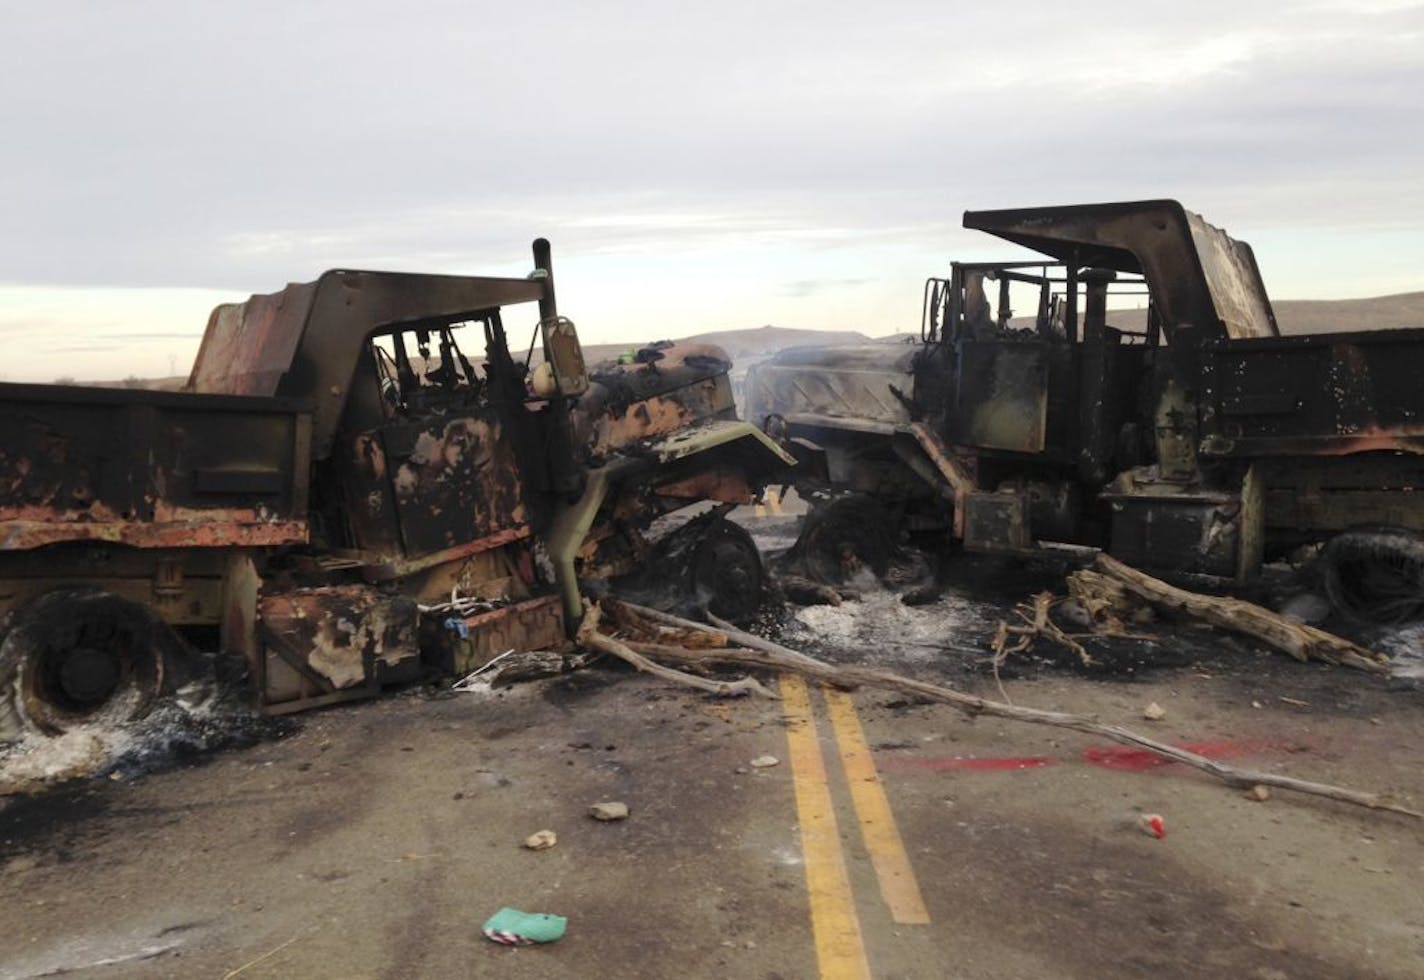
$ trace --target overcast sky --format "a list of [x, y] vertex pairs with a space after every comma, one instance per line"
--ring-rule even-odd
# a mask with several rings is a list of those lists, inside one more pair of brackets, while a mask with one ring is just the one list
[[8, 381], [185, 373], [212, 305], [341, 267], [498, 274], [523, 273], [532, 237], [552, 239], [562, 307], [588, 342], [642, 339], [764, 324], [886, 333], [917, 328], [920, 284], [955, 258], [999, 257], [1012, 250], [958, 228], [964, 209], [1172, 196], [1254, 245], [1273, 297], [1324, 298], [1424, 290], [1424, 4], [1378, 2], [1011, 3], [670, 2], [265, 2], [0, 0], [4, 45], [0, 66], [0, 338], [12, 353], [0, 365]]

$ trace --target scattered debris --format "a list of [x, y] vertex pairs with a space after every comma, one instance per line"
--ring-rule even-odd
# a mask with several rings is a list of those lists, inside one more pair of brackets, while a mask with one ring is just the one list
[[582, 667], [592, 658], [588, 655], [572, 656], [549, 650], [519, 651], [511, 649], [491, 659], [453, 684], [451, 690], [463, 693], [488, 693], [494, 689], [520, 682], [558, 675]]
[[1157, 721], [1165, 718], [1167, 712], [1161, 705], [1154, 701], [1148, 704], [1143, 711], [1143, 716], [1146, 720], [1153, 721]]
[[252, 711], [248, 692], [242, 684], [225, 678], [206, 678], [184, 686], [177, 695], [159, 702], [142, 719], [102, 722], [97, 720], [57, 735], [30, 732], [17, 742], [0, 745], [0, 797], [40, 793], [68, 780], [106, 776], [115, 783], [123, 782], [192, 754], [227, 746], [244, 745], [282, 733], [289, 726], [280, 719], [261, 718]]
[[577, 642], [585, 647], [608, 653], [631, 664], [640, 671], [722, 696], [740, 696], [753, 692], [775, 700], [778, 696], [750, 676], [734, 682], [717, 681], [675, 670], [649, 660], [626, 645], [598, 631], [601, 612], [599, 602], [586, 602], [584, 617], [577, 632]]
[[528, 913], [509, 907], [503, 907], [488, 919], [481, 928], [484, 936], [492, 941], [503, 945], [518, 946], [556, 942], [566, 934], [567, 917], [544, 913]]
[[[1094, 560], [1095, 571], [1115, 581], [1118, 587], [1104, 599], [1117, 605], [1124, 590], [1156, 607], [1203, 620], [1219, 627], [1253, 637], [1304, 662], [1314, 660], [1353, 667], [1375, 673], [1389, 673], [1388, 658], [1337, 636], [1242, 599], [1199, 594], [1167, 584], [1102, 553]], [[1101, 577], [1084, 578], [1081, 571], [1070, 576], [1070, 591], [1089, 593], [1103, 581]]]
[[[709, 613], [712, 625], [741, 647], [693, 650], [666, 644], [636, 643], [641, 652], [685, 665], [731, 664], [791, 672], [844, 689], [870, 685], [956, 706], [971, 716], [982, 714], [1069, 729], [1145, 749], [1161, 757], [1199, 768], [1230, 785], [1246, 788], [1259, 784], [1320, 796], [1373, 809], [1385, 810], [1424, 819], [1424, 813], [1408, 808], [1385, 795], [1350, 789], [1281, 775], [1239, 768], [1149, 737], [1117, 725], [1104, 724], [1088, 716], [1023, 707], [974, 696], [947, 686], [920, 681], [875, 668], [832, 665], [739, 629]], [[627, 602], [625, 614], [636, 614], [650, 620], [689, 629], [706, 628], [692, 621]]]
[[620, 821], [626, 819], [630, 812], [627, 803], [614, 801], [594, 804], [589, 807], [589, 815], [596, 820], [606, 822]]
[[540, 830], [528, 836], [523, 842], [523, 847], [530, 850], [537, 851], [553, 848], [557, 843], [557, 836], [553, 830]]
[[905, 605], [912, 606], [930, 605], [938, 601], [943, 596], [943, 590], [937, 583], [911, 588], [901, 595], [900, 601]]
[[1271, 795], [1269, 788], [1263, 785], [1254, 785], [1245, 795], [1249, 799], [1256, 802], [1264, 802], [1270, 799]]
[[1053, 622], [1051, 613], [1054, 606], [1062, 601], [1046, 591], [1034, 595], [1030, 603], [1019, 603], [1013, 611], [1021, 622], [1019, 626], [1000, 620], [991, 644], [994, 656], [993, 663], [995, 670], [1011, 655], [1025, 651], [1040, 637], [1046, 638], [1067, 648], [1077, 655], [1085, 667], [1094, 666], [1096, 662], [1076, 639]]
[[1158, 839], [1166, 838], [1165, 819], [1161, 814], [1151, 813], [1144, 813], [1138, 819], [1137, 826], [1145, 833]]
[[1299, 707], [1310, 707], [1310, 702], [1305, 700], [1284, 696], [1279, 696], [1277, 699], [1284, 703]]
[[751, 760], [750, 765], [755, 768], [770, 768], [778, 765], [780, 760], [774, 756], [768, 755], [763, 755]]
[[837, 588], [794, 575], [783, 575], [776, 580], [786, 600], [794, 604], [803, 606], [816, 605], [840, 606], [843, 601], [842, 593]]

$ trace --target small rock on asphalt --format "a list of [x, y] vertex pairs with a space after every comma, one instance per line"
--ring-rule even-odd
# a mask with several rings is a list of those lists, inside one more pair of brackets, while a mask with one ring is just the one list
[[589, 807], [589, 815], [595, 819], [606, 822], [626, 819], [629, 815], [629, 809], [626, 803], [620, 802], [607, 802], [595, 804]]
[[1148, 704], [1143, 711], [1143, 717], [1148, 720], [1155, 721], [1160, 720], [1166, 716], [1167, 712], [1161, 705], [1154, 701]]
[[1248, 799], [1258, 802], [1263, 802], [1270, 799], [1270, 791], [1268, 787], [1259, 784], [1252, 787], [1246, 794]]
[[779, 764], [779, 759], [773, 756], [768, 755], [764, 755], [751, 760], [750, 765], [755, 768], [766, 768], [775, 766]]
[[528, 849], [537, 851], [552, 848], [557, 844], [557, 835], [551, 830], [540, 830], [527, 837], [523, 842], [523, 846]]

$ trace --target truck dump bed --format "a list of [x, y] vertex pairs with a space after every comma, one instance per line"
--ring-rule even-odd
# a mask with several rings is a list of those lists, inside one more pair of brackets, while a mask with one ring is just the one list
[[1421, 416], [1419, 385], [1424, 372], [1424, 328], [1210, 341], [1204, 349], [1204, 418], [1209, 432], [1201, 448], [1209, 455], [1246, 457], [1269, 456], [1332, 456], [1384, 450], [1424, 455], [1424, 420]]
[[22, 551], [66, 541], [108, 541], [146, 548], [268, 546], [306, 542], [310, 412], [303, 400], [4, 383], [0, 388], [0, 551]]

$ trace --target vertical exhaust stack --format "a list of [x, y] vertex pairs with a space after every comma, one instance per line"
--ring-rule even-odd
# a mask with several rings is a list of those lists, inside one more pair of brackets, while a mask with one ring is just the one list
[[544, 362], [536, 371], [532, 380], [535, 392], [548, 400], [551, 413], [551, 424], [546, 433], [547, 460], [553, 489], [560, 495], [571, 498], [583, 489], [583, 471], [574, 449], [571, 402], [588, 389], [589, 381], [581, 347], [574, 324], [558, 314], [552, 266], [551, 247], [548, 239], [538, 238], [531, 243], [535, 269], [531, 277], [543, 281], [539, 305]]
[[534, 262], [535, 276], [545, 282], [544, 296], [539, 301], [540, 319], [544, 321], [557, 319], [557, 306], [553, 278], [550, 242], [543, 237], [533, 240], [532, 249]]
[[536, 389], [543, 387], [548, 391], [541, 391], [557, 403], [583, 394], [588, 389], [589, 381], [580, 342], [573, 322], [558, 315], [553, 276], [550, 243], [544, 238], [534, 240], [532, 247], [535, 266], [534, 277], [544, 281], [544, 290], [539, 302], [541, 331], [545, 360], [551, 375], [542, 382], [536, 377]]

